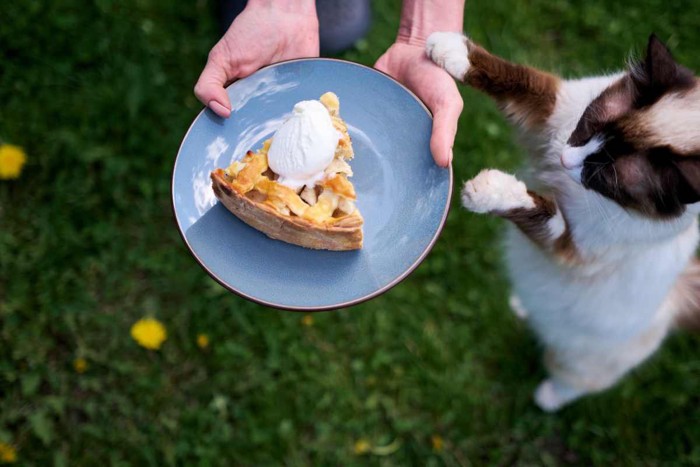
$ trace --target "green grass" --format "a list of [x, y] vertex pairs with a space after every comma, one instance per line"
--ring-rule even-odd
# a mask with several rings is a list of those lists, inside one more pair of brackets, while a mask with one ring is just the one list
[[[15, 446], [21, 465], [137, 464], [216, 465], [415, 465], [700, 464], [700, 341], [694, 335], [674, 335], [654, 358], [610, 392], [584, 400], [556, 415], [544, 415], [531, 404], [531, 392], [543, 375], [537, 343], [507, 309], [508, 284], [504, 277], [499, 244], [500, 221], [464, 213], [455, 202], [442, 236], [431, 255], [410, 278], [381, 297], [351, 309], [313, 315], [313, 325], [302, 324], [304, 315], [265, 309], [229, 294], [211, 280], [190, 256], [176, 232], [169, 201], [170, 170], [182, 136], [200, 108], [191, 90], [217, 34], [213, 1], [113, 0], [47, 2], [28, 0], [0, 4], [0, 139], [26, 148], [30, 160], [19, 182], [0, 182], [0, 440]], [[681, 62], [700, 70], [700, 11], [694, 1], [628, 0], [621, 1], [503, 0], [469, 2], [465, 26], [473, 37], [498, 54], [573, 76], [617, 69], [632, 50], [641, 50], [651, 30], [670, 42]], [[523, 155], [492, 102], [470, 90], [464, 90], [465, 106], [455, 150], [455, 178], [458, 183], [486, 166], [516, 169]], [[399, 1], [375, 1], [375, 24], [363, 46], [342, 56], [371, 65], [396, 36]], [[158, 353], [141, 349], [129, 336], [130, 325], [145, 315], [155, 316], [167, 326], [169, 338]], [[366, 440], [375, 451], [360, 456], [353, 451], [357, 440]], [[194, 341], [201, 332], [212, 340], [208, 350], [200, 350]], [[88, 371], [79, 375], [72, 366], [78, 356], [88, 361]], [[444, 439], [443, 449], [433, 449], [434, 435]]]

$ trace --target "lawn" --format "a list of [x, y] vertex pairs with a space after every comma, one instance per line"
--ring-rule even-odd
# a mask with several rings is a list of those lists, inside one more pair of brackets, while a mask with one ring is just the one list
[[[428, 259], [405, 281], [379, 298], [350, 309], [310, 315], [266, 309], [232, 295], [210, 279], [191, 257], [177, 233], [170, 207], [170, 175], [180, 140], [201, 107], [192, 94], [193, 85], [218, 34], [213, 0], [25, 1], [0, 4], [0, 140], [23, 147], [29, 159], [19, 180], [0, 182], [0, 456], [12, 449], [19, 465], [422, 465], [700, 464], [700, 338], [687, 334], [674, 335], [654, 358], [611, 391], [584, 400], [553, 416], [542, 413], [531, 402], [531, 393], [544, 374], [536, 341], [507, 308], [508, 286], [501, 261], [501, 222], [461, 211], [456, 195], [445, 230]], [[641, 51], [650, 32], [655, 31], [686, 65], [700, 70], [700, 7], [692, 0], [589, 0], [469, 1], [465, 27], [473, 37], [498, 54], [572, 76], [618, 69], [632, 51]], [[464, 89], [465, 107], [454, 152], [455, 196], [461, 182], [486, 166], [516, 170], [523, 158], [512, 133], [490, 100]], [[375, 21], [367, 39], [341, 57], [371, 65], [394, 39], [401, 1], [374, 1]], [[141, 348], [129, 335], [132, 324], [150, 315], [166, 327], [168, 338], [158, 351]]]

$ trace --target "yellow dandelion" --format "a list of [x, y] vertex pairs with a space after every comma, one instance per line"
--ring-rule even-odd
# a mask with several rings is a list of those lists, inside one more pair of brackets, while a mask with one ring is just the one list
[[151, 318], [144, 318], [136, 322], [131, 328], [131, 336], [138, 344], [145, 348], [153, 350], [158, 350], [167, 338], [167, 332], [162, 323], [155, 319]]
[[201, 349], [205, 349], [209, 346], [210, 340], [209, 342], [209, 337], [205, 334], [201, 333], [197, 335], [196, 343]]
[[314, 319], [312, 315], [310, 314], [305, 314], [302, 318], [301, 320], [303, 325], [308, 326], [312, 326], [314, 323]]
[[15, 463], [17, 460], [17, 454], [15, 448], [9, 444], [0, 441], [0, 462], [5, 463]]
[[17, 146], [6, 144], [0, 144], [0, 179], [14, 179], [18, 178], [26, 161], [26, 155], [23, 149]]
[[371, 450], [371, 444], [366, 439], [362, 438], [354, 442], [354, 446], [353, 450], [356, 455], [363, 455], [367, 453]]
[[436, 434], [431, 436], [431, 443], [432, 447], [435, 452], [441, 452], [444, 448], [444, 441], [442, 437]]
[[73, 366], [75, 371], [82, 374], [83, 373], [87, 370], [88, 366], [88, 365], [87, 361], [83, 358], [76, 358], [73, 362]]

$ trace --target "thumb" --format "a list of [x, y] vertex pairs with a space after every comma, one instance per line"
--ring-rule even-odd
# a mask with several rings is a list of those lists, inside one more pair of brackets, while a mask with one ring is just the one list
[[456, 134], [459, 117], [463, 107], [462, 97], [458, 97], [458, 99], [449, 101], [436, 107], [433, 111], [433, 125], [430, 146], [432, 154], [437, 165], [444, 167], [448, 167], [452, 160], [452, 149]]
[[388, 65], [388, 60], [385, 53], [374, 63], [374, 68], [384, 73], [389, 74]]
[[195, 86], [194, 91], [195, 95], [202, 103], [210, 108], [218, 115], [225, 118], [229, 117], [231, 113], [231, 106], [229, 98], [224, 86], [233, 76], [229, 77], [224, 67], [219, 62], [214, 54], [210, 54], [209, 58]]

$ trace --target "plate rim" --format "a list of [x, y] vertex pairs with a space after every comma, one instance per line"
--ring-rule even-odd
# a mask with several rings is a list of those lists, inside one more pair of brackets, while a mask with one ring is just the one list
[[[296, 306], [277, 303], [258, 298], [243, 292], [228, 284], [220, 278], [201, 260], [188, 241], [178, 218], [175, 205], [175, 171], [184, 143], [195, 124], [209, 108], [205, 106], [192, 121], [179, 146], [173, 165], [171, 176], [171, 208], [174, 222], [181, 238], [191, 255], [205, 272], [221, 286], [242, 298], [263, 306], [286, 311], [301, 312], [320, 312], [352, 307], [373, 299], [385, 293], [409, 277], [425, 259], [432, 250], [444, 228], [450, 211], [453, 187], [453, 170], [452, 163], [448, 164], [449, 183], [448, 192], [443, 214], [435, 233], [424, 250], [412, 264], [393, 280], [384, 286], [366, 295], [350, 300], [331, 305], [309, 306]], [[250, 75], [251, 76], [262, 70], [293, 62], [314, 61], [322, 61], [339, 62], [367, 69], [386, 77], [409, 93], [420, 105], [432, 122], [433, 118], [432, 113], [425, 103], [410, 89], [388, 74], [382, 71], [364, 64], [338, 58], [320, 57], [311, 57], [285, 60], [273, 63], [260, 68]], [[227, 89], [240, 80], [236, 80], [224, 88]]]

